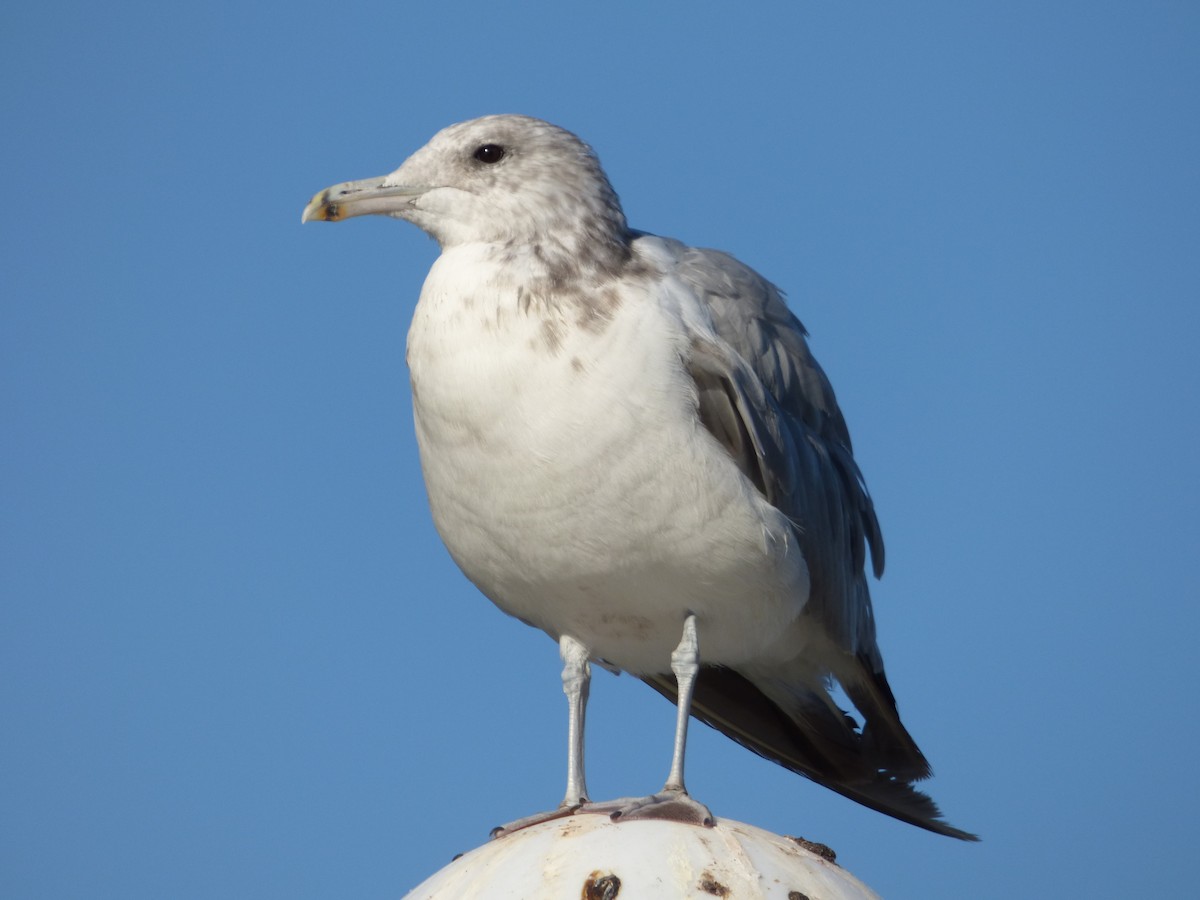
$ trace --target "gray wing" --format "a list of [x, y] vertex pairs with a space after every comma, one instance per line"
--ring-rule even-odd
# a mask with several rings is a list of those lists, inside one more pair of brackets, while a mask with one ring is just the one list
[[[883, 572], [884, 547], [873, 505], [853, 456], [849, 434], [829, 381], [809, 350], [805, 330], [773, 285], [728, 254], [665, 241], [676, 261], [675, 273], [701, 301], [711, 323], [711, 333], [694, 332], [684, 361], [695, 386], [699, 419], [760, 493], [790, 520], [809, 569], [810, 593], [804, 614], [825, 641], [815, 641], [817, 658], [808, 661], [839, 682], [861, 715], [863, 726], [836, 708], [823, 678], [794, 677], [794, 682], [782, 686], [779, 672], [760, 683], [755, 674], [708, 666], [696, 683], [693, 714], [752, 750], [868, 806], [926, 829], [962, 839], [976, 838], [946, 823], [932, 800], [911, 785], [931, 773], [927, 762], [900, 720], [878, 648], [865, 567], [868, 546], [876, 576]], [[676, 696], [673, 678], [651, 675], [642, 679], [669, 698]]]
[[701, 418], [770, 503], [792, 520], [813, 581], [808, 609], [843, 650], [875, 658], [878, 653], [865, 570], [867, 545], [877, 578], [884, 569], [884, 547], [873, 504], [852, 454], [851, 439], [830, 383], [808, 348], [805, 330], [773, 285], [726, 253], [681, 246], [677, 274], [695, 292], [708, 310], [717, 341], [695, 340], [688, 366], [698, 389]]

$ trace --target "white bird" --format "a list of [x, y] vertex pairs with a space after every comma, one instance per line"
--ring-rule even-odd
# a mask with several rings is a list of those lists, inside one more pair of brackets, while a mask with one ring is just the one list
[[[881, 660], [864, 569], [868, 544], [876, 577], [883, 569], [883, 545], [873, 506], [852, 455], [850, 438], [829, 382], [807, 347], [805, 331], [771, 283], [727, 254], [632, 230], [594, 152], [572, 133], [534, 118], [500, 114], [449, 126], [388, 176], [336, 185], [316, 195], [303, 213], [304, 222], [379, 213], [412, 222], [437, 240], [442, 251], [425, 280], [407, 340], [415, 425], [431, 510], [439, 533], [459, 567], [498, 607], [559, 641], [569, 710], [567, 791], [559, 809], [505, 826], [509, 829], [578, 810], [712, 822], [710, 812], [687, 796], [683, 769], [689, 712], [757, 753], [874, 809], [943, 835], [974, 839], [945, 822], [931, 799], [911, 786], [931, 771], [900, 720]], [[663, 791], [646, 798], [591, 805], [585, 785], [582, 741], [591, 660], [632, 673], [679, 705], [672, 765]], [[830, 693], [835, 681], [853, 704], [863, 724], [839, 708]]]

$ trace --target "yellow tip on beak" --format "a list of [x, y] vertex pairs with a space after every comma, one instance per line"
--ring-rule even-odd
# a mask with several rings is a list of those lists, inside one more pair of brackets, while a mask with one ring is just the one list
[[376, 214], [403, 217], [403, 213], [415, 199], [428, 190], [428, 186], [386, 184], [387, 177], [376, 177], [332, 186], [314, 196], [302, 213], [302, 223], [315, 220], [333, 222], [356, 216]]
[[302, 214], [302, 224], [311, 221], [337, 221], [341, 216], [337, 203], [331, 201], [330, 196], [331, 189], [326, 189], [315, 195], [306, 206]]

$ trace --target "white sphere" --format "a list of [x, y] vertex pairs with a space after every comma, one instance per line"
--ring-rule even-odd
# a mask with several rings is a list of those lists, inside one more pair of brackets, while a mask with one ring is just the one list
[[461, 856], [410, 892], [407, 900], [562, 900], [567, 897], [592, 900], [674, 900], [683, 898], [745, 900], [879, 900], [876, 894], [828, 858], [808, 847], [822, 848], [723, 818], [710, 828], [662, 820], [612, 821], [605, 815], [578, 814], [518, 830]]

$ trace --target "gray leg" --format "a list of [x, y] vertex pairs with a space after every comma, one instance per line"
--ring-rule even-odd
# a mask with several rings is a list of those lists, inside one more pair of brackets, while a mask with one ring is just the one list
[[682, 639], [671, 658], [671, 666], [678, 684], [678, 711], [671, 770], [664, 788], [658, 793], [643, 798], [624, 798], [603, 803], [587, 804], [580, 808], [580, 812], [606, 814], [614, 820], [649, 819], [671, 820], [710, 828], [713, 823], [712, 813], [706, 806], [688, 796], [684, 780], [684, 764], [688, 723], [695, 681], [699, 668], [698, 640], [695, 615], [689, 614], [685, 621]]
[[678, 686], [677, 719], [672, 762], [664, 791], [677, 791], [687, 793], [684, 778], [684, 763], [690, 711], [696, 676], [699, 669], [699, 655], [695, 615], [689, 614], [685, 621], [682, 639], [671, 658], [672, 670], [676, 677]]
[[584, 768], [584, 725], [590, 681], [589, 652], [583, 644], [572, 637], [565, 635], [560, 640], [560, 652], [564, 665], [562, 675], [563, 686], [568, 702], [568, 751], [567, 786], [564, 799], [556, 809], [524, 817], [491, 830], [493, 838], [500, 838], [515, 831], [571, 815], [588, 802]]
[[575, 808], [587, 801], [584, 765], [584, 736], [586, 711], [590, 682], [590, 667], [587, 648], [574, 638], [564, 635], [560, 641], [560, 652], [564, 665], [562, 676], [563, 686], [568, 702], [568, 749], [567, 788], [561, 807]]

